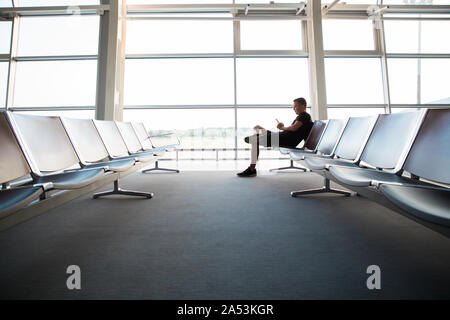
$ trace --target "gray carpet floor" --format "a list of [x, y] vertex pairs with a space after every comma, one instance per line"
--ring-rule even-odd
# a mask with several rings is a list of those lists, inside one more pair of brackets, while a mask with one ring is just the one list
[[[156, 196], [150, 200], [121, 197], [93, 200], [89, 194], [0, 233], [0, 298], [51, 299], [381, 299], [450, 298], [450, 240], [426, 228], [364, 198], [333, 195], [318, 195], [301, 198], [291, 198], [289, 191], [320, 186], [323, 180], [313, 173], [280, 173], [248, 179], [237, 178], [234, 172], [198, 172], [134, 174], [122, 180], [121, 187], [154, 192]], [[66, 286], [66, 267], [77, 264], [81, 269], [81, 290], [68, 290]], [[367, 290], [368, 265], [378, 265], [381, 269], [381, 290]]]

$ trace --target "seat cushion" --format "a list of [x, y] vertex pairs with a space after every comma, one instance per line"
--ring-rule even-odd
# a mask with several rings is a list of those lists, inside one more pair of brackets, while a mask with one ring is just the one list
[[450, 189], [428, 187], [407, 185], [397, 185], [381, 184], [379, 187], [380, 192], [389, 200], [403, 210], [425, 220], [450, 227]]
[[139, 162], [149, 162], [153, 160], [157, 161], [156, 160], [158, 159], [158, 155], [159, 153], [154, 151], [154, 149], [152, 149], [150, 150], [132, 154], [127, 156], [119, 157], [114, 159], [113, 161], [115, 160], [119, 160], [132, 159]]
[[74, 189], [81, 188], [90, 184], [102, 178], [104, 174], [104, 168], [95, 168], [93, 169], [85, 169], [73, 171], [65, 172], [57, 174], [42, 176], [36, 179], [36, 183], [41, 183], [52, 182], [55, 189]]
[[304, 160], [305, 157], [309, 155], [313, 155], [316, 154], [312, 151], [308, 150], [291, 150], [290, 153], [289, 153], [292, 160], [301, 161], [299, 160]]
[[128, 159], [121, 159], [109, 161], [101, 162], [93, 164], [89, 164], [85, 166], [86, 169], [95, 168], [105, 168], [108, 170], [118, 172], [122, 172], [127, 170], [134, 166], [135, 160], [131, 158], [126, 158]]
[[305, 162], [307, 167], [312, 170], [325, 170], [328, 165], [342, 166], [349, 167], [356, 167], [358, 166], [349, 161], [338, 159], [331, 159], [326, 157], [312, 156], [306, 156], [305, 158]]
[[26, 206], [31, 202], [39, 197], [43, 192], [43, 188], [39, 186], [31, 186], [29, 187], [23, 187], [10, 189], [0, 190], [0, 214], [3, 216], [14, 212]]
[[298, 151], [302, 151], [305, 149], [297, 148], [292, 148], [280, 147], [279, 149], [280, 153], [285, 154], [290, 154], [288, 153]]
[[411, 180], [396, 175], [394, 174], [382, 171], [357, 167], [353, 168], [335, 166], [331, 166], [329, 169], [330, 173], [339, 181], [348, 185], [358, 187], [367, 187], [371, 185], [373, 181], [379, 183], [392, 183], [403, 184]]
[[154, 154], [152, 153], [154, 152], [142, 152], [144, 153], [133, 154], [133, 156], [137, 161], [145, 163], [153, 161], [156, 161], [159, 157]]

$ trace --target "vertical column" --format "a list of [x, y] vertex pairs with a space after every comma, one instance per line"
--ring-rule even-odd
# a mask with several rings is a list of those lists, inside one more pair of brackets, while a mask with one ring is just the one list
[[327, 113], [326, 86], [325, 80], [324, 57], [322, 27], [322, 21], [321, 0], [315, 0], [313, 1], [308, 1], [307, 8], [308, 23], [307, 21], [308, 31], [309, 66], [310, 82], [311, 110], [313, 119], [319, 119], [323, 120], [328, 118]]
[[100, 32], [98, 62], [97, 79], [96, 110], [96, 119], [103, 120], [116, 120], [121, 121], [123, 118], [123, 101], [124, 79], [125, 53], [126, 15], [126, 0], [102, 0], [102, 4], [110, 4], [109, 11], [105, 11], [100, 20]]
[[379, 19], [373, 21], [377, 31], [377, 35], [379, 39], [379, 43], [381, 54], [382, 80], [383, 82], [384, 102], [384, 106], [386, 115], [387, 114], [391, 113], [390, 93], [389, 78], [387, 61], [386, 52], [385, 38], [384, 23], [381, 16], [375, 19]]
[[[237, 20], [233, 20], [233, 40], [234, 44], [233, 49], [233, 71], [234, 79], [233, 77], [234, 85], [234, 134], [235, 160], [239, 159], [238, 158], [238, 123], [237, 116], [238, 118], [237, 101], [237, 63], [236, 56], [240, 49], [240, 22]], [[233, 12], [233, 17], [236, 17], [236, 12]]]
[[[422, 101], [422, 95], [421, 97], [422, 85], [421, 77], [422, 71], [422, 59], [418, 57], [417, 62], [418, 60], [417, 71], [417, 104], [421, 105]], [[418, 22], [418, 53], [422, 55], [422, 22], [420, 19]], [[423, 15], [419, 14], [419, 18]]]
[[6, 103], [5, 105], [7, 109], [13, 106], [14, 102], [14, 94], [16, 74], [16, 65], [17, 63], [15, 59], [17, 55], [20, 20], [19, 16], [16, 15], [12, 21], [12, 32], [11, 37], [10, 52], [8, 73], [8, 77], [6, 97]]

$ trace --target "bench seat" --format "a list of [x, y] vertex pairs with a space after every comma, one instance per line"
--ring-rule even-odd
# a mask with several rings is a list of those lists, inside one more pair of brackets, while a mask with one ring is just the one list
[[450, 227], [450, 189], [435, 187], [422, 186], [404, 185], [399, 185], [381, 184], [379, 187], [379, 191], [389, 200], [401, 209], [418, 217], [432, 222]]
[[0, 190], [0, 214], [3, 216], [16, 211], [27, 206], [28, 204], [37, 199], [41, 196], [44, 191], [42, 186], [30, 186], [28, 187], [22, 187], [7, 189]]
[[45, 183], [52, 182], [54, 189], [75, 189], [84, 187], [103, 178], [105, 170], [102, 168], [95, 168], [93, 169], [85, 169], [73, 171], [69, 171], [61, 173], [41, 176], [35, 178], [34, 183], [40, 184]]
[[90, 164], [87, 164], [87, 165], [83, 167], [87, 169], [94, 168], [103, 168], [106, 170], [118, 172], [122, 172], [126, 171], [135, 165], [135, 161], [132, 157], [128, 159], [124, 159], [108, 161]]
[[342, 159], [330, 159], [329, 157], [315, 156], [307, 156], [309, 157], [305, 157], [305, 162], [307, 167], [312, 170], [324, 170], [331, 166], [356, 167], [357, 167], [357, 165], [350, 161]]
[[314, 151], [310, 150], [292, 150], [289, 152], [291, 159], [297, 161], [304, 160], [306, 156], [315, 154]]
[[330, 166], [329, 171], [336, 180], [350, 186], [361, 187], [368, 187], [374, 184], [385, 183], [397, 184], [408, 183], [414, 184], [414, 180], [408, 179], [389, 172], [381, 171], [373, 169], [361, 168], [360, 167], [350, 168], [346, 167]]

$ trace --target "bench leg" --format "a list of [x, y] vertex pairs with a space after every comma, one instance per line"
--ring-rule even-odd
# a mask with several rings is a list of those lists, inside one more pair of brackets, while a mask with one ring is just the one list
[[162, 171], [174, 172], [179, 173], [180, 171], [176, 169], [162, 168], [159, 167], [159, 164], [157, 160], [155, 163], [155, 167], [153, 168], [143, 170], [142, 173], [147, 173], [147, 172], [159, 170]]
[[303, 172], [310, 171], [307, 169], [302, 167], [298, 167], [294, 166], [294, 163], [292, 159], [290, 161], [290, 166], [286, 167], [275, 168], [268, 170], [271, 171], [276, 171], [290, 169], [295, 169], [305, 171]]
[[330, 187], [330, 180], [326, 178], [324, 178], [324, 186], [320, 188], [314, 189], [309, 189], [297, 191], [292, 191], [291, 194], [292, 197], [296, 197], [298, 196], [311, 194], [328, 193], [332, 193], [341, 194], [346, 196], [350, 196], [352, 192], [348, 192], [343, 190], [335, 189]]
[[114, 189], [110, 191], [98, 193], [94, 194], [93, 198], [96, 199], [100, 197], [112, 195], [119, 195], [138, 196], [145, 197], [149, 199], [153, 198], [153, 193], [137, 192], [139, 191], [124, 190], [120, 189], [119, 185], [117, 180], [115, 181], [114, 182]]

